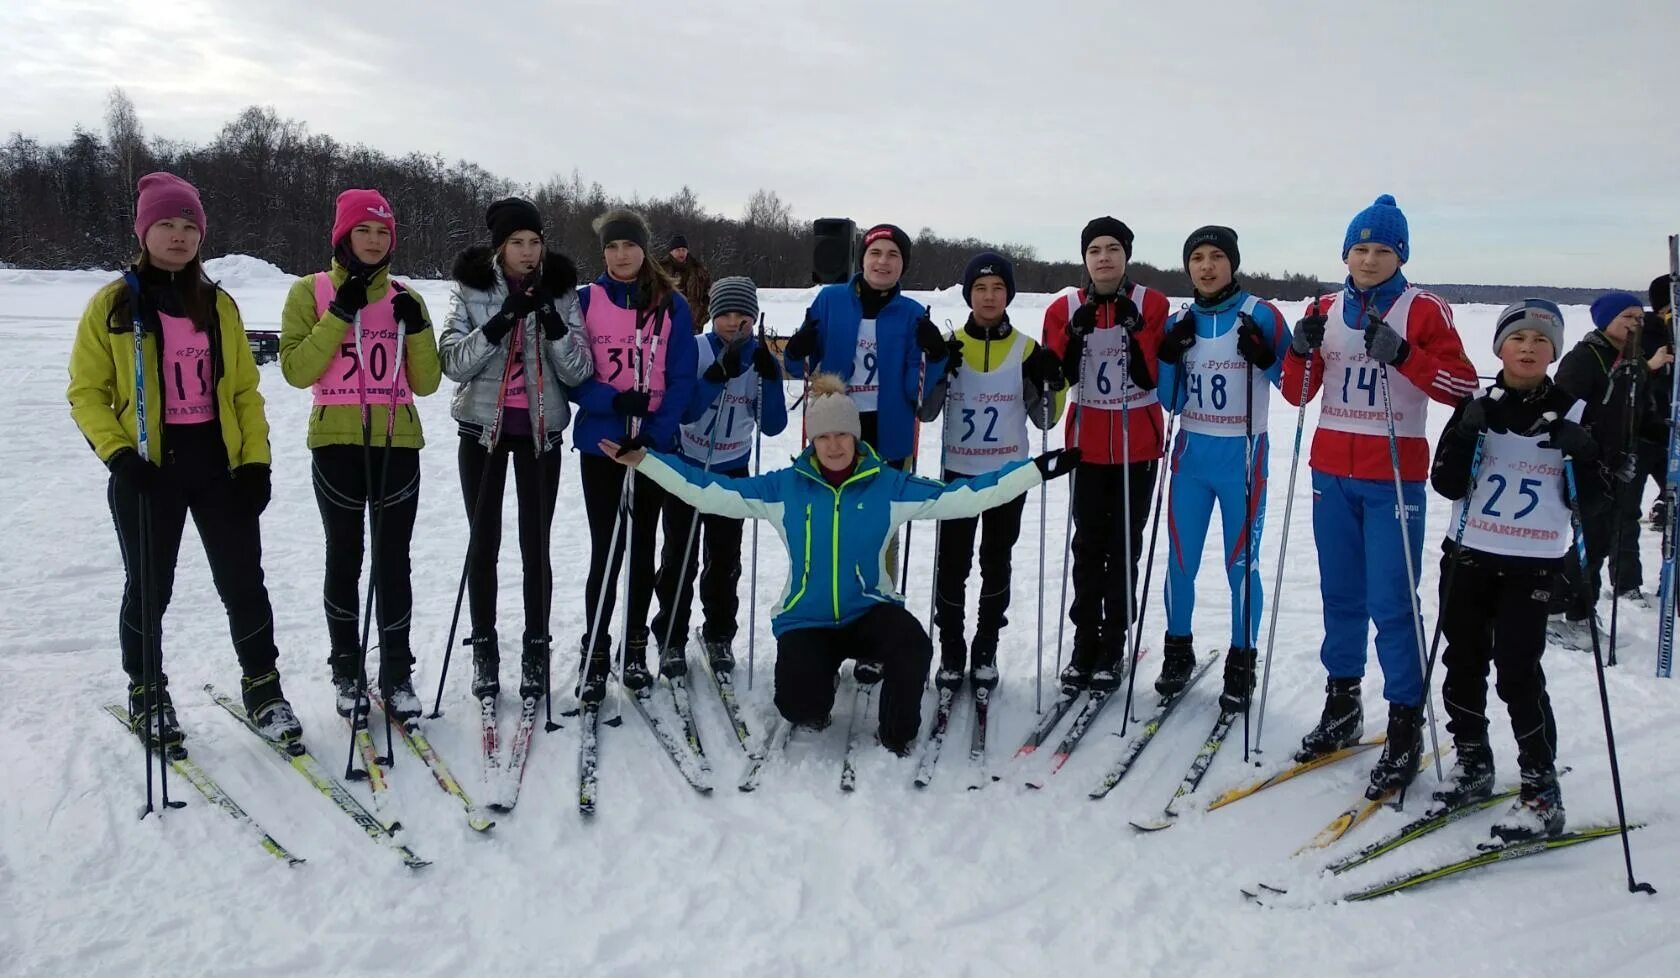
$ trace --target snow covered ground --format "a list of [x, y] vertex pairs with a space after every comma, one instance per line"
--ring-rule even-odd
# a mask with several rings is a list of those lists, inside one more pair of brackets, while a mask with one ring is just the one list
[[[1037, 577], [1036, 499], [1020, 543], [990, 759], [1001, 782], [968, 792], [966, 706], [932, 787], [913, 789], [914, 763], [869, 751], [854, 795], [837, 791], [845, 700], [830, 731], [800, 739], [750, 796], [731, 788], [743, 763], [714, 697], [697, 683], [697, 703], [719, 790], [705, 798], [685, 786], [637, 719], [603, 732], [599, 816], [586, 823], [575, 813], [577, 725], [536, 739], [520, 806], [486, 837], [472, 833], [416, 760], [399, 754], [394, 790], [406, 842], [435, 865], [414, 874], [369, 841], [195, 689], [209, 680], [231, 690], [238, 678], [223, 615], [190, 529], [165, 630], [165, 658], [193, 756], [307, 865], [286, 869], [178, 780], [187, 809], [137, 822], [143, 771], [135, 742], [97, 710], [123, 694], [113, 639], [122, 572], [104, 499], [105, 474], [71, 423], [62, 393], [75, 318], [109, 273], [0, 270], [0, 726], [0, 970], [9, 975], [300, 974], [490, 975], [524, 973], [617, 975], [1105, 975], [1452, 974], [1669, 975], [1680, 973], [1673, 923], [1680, 886], [1680, 786], [1672, 743], [1680, 684], [1652, 678], [1655, 612], [1622, 608], [1623, 664], [1609, 676], [1630, 818], [1649, 823], [1632, 837], [1637, 870], [1661, 895], [1628, 896], [1615, 840], [1492, 869], [1375, 903], [1304, 911], [1253, 907], [1237, 891], [1259, 880], [1304, 884], [1318, 863], [1289, 855], [1358, 793], [1369, 762], [1348, 762], [1148, 837], [1127, 826], [1164, 805], [1213, 717], [1217, 673], [1197, 687], [1114, 794], [1098, 803], [1084, 796], [1119, 748], [1117, 706], [1045, 790], [1029, 792], [1007, 760], [1034, 718], [1035, 604], [1047, 589], [1046, 689], [1051, 675], [1066, 482], [1049, 490], [1046, 575]], [[273, 432], [275, 498], [265, 517], [266, 568], [287, 687], [311, 743], [330, 768], [343, 764], [344, 728], [331, 709], [320, 588], [323, 544], [304, 442], [308, 396], [262, 367]], [[466, 536], [446, 393], [420, 402], [429, 436], [415, 558], [417, 685], [428, 702], [437, 677]], [[1298, 483], [1262, 762], [1280, 766], [1321, 706], [1320, 611], [1306, 472]], [[1547, 658], [1573, 825], [1615, 820], [1591, 657], [1555, 650]], [[571, 682], [588, 543], [569, 453], [554, 536], [557, 686]], [[464, 661], [457, 657], [431, 738], [471, 791], [477, 789], [477, 734]], [[243, 259], [217, 267], [253, 328], [275, 328], [288, 277]], [[1272, 500], [1261, 563], [1268, 591], [1277, 565], [1295, 409], [1273, 397]], [[1349, 875], [1348, 884], [1366, 883], [1470, 849], [1489, 816], [1453, 827]], [[771, 715], [768, 608], [786, 569], [768, 534], [761, 549], [757, 682], [746, 700], [755, 730]], [[1221, 574], [1203, 573], [1196, 618], [1202, 647], [1222, 646], [1229, 618]], [[1431, 626], [1447, 502], [1431, 494], [1421, 597]], [[1491, 375], [1493, 306], [1455, 310], [1473, 360]], [[1206, 777], [1202, 798], [1252, 777], [1237, 732]], [[916, 532], [909, 606], [922, 616], [929, 605], [932, 530]], [[773, 290], [762, 296], [772, 330], [797, 327], [809, 291]], [[1406, 816], [1386, 810], [1342, 844], [1357, 848], [1419, 812], [1434, 775], [1425, 775]], [[1515, 778], [1514, 752], [1502, 707], [1492, 708], [1501, 777]], [[1021, 295], [1012, 307], [1016, 324], [1035, 334], [1048, 296]], [[1366, 690], [1367, 730], [1381, 729], [1384, 713], [1374, 660]], [[936, 320], [963, 321], [959, 293], [930, 294]], [[764, 445], [771, 466], [798, 449], [797, 427]], [[1144, 629], [1153, 649], [1162, 630], [1158, 572]], [[416, 283], [436, 317], [446, 309], [447, 282]], [[1153, 705], [1154, 654], [1138, 682], [1140, 715]], [[503, 586], [503, 623], [518, 620], [518, 588]], [[1569, 308], [1570, 343], [1590, 326], [1585, 309]], [[1647, 586], [1654, 588], [1658, 541], [1646, 533]], [[504, 545], [503, 581], [518, 579], [515, 543]], [[1434, 407], [1432, 435], [1448, 413]]]

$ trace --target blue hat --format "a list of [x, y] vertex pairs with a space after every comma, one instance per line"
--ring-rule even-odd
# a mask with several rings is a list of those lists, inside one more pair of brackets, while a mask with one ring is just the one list
[[1619, 291], [1604, 294], [1591, 303], [1590, 314], [1596, 328], [1602, 330], [1626, 309], [1635, 308], [1643, 310], [1643, 301], [1632, 293]]
[[1373, 243], [1387, 246], [1396, 252], [1402, 265], [1409, 260], [1409, 231], [1407, 221], [1392, 195], [1385, 194], [1380, 196], [1368, 207], [1355, 216], [1349, 225], [1344, 240], [1341, 256], [1344, 261], [1352, 247], [1362, 243]]
[[971, 304], [971, 290], [976, 279], [985, 276], [997, 276], [1002, 279], [1006, 290], [1006, 304], [1016, 296], [1016, 288], [1013, 267], [1007, 258], [992, 252], [983, 252], [973, 257], [966, 266], [962, 281], [962, 293], [965, 303]]

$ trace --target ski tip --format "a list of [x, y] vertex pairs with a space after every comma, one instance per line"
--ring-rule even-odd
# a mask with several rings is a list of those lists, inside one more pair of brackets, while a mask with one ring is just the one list
[[1151, 821], [1133, 821], [1129, 824], [1137, 831], [1145, 833], [1153, 833], [1167, 829], [1176, 824], [1176, 820], [1170, 817]]
[[470, 828], [479, 833], [486, 833], [496, 825], [496, 821], [478, 812], [475, 812], [468, 815], [467, 821]]

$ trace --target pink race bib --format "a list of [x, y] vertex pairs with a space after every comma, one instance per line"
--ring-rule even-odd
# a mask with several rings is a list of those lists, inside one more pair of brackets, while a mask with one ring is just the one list
[[636, 310], [617, 307], [600, 284], [591, 284], [590, 302], [584, 318], [586, 333], [595, 368], [595, 378], [621, 392], [635, 387], [638, 370], [644, 368], [651, 408], [657, 410], [662, 402], [665, 385], [666, 347], [671, 324], [664, 313], [660, 313], [660, 337], [654, 338], [652, 323], [644, 324], [642, 344], [637, 343]]
[[160, 314], [163, 334], [162, 355], [166, 391], [164, 398], [164, 420], [166, 424], [197, 424], [214, 420], [212, 365], [209, 347], [209, 336], [196, 328], [189, 318]]
[[[371, 302], [361, 310], [326, 370], [313, 386], [314, 404], [323, 406], [390, 404], [392, 396], [392, 384], [396, 384], [396, 403], [413, 404], [413, 395], [407, 382], [406, 365], [399, 365], [398, 343], [403, 342], [403, 332], [395, 317], [391, 301], [396, 293], [394, 286], [378, 302]], [[317, 315], [324, 315], [334, 293], [334, 287], [327, 273], [316, 273], [315, 280]], [[359, 357], [357, 337], [360, 333]]]

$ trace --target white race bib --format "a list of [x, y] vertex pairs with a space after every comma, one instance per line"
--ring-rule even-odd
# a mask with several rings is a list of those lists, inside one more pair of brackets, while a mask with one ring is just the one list
[[880, 385], [878, 356], [877, 323], [875, 319], [867, 318], [860, 322], [852, 374], [847, 383], [847, 392], [856, 405], [859, 411], [864, 413], [877, 411]]
[[[1369, 358], [1365, 351], [1363, 329], [1348, 328], [1343, 320], [1344, 294], [1338, 294], [1327, 313], [1326, 335], [1320, 352], [1325, 363], [1319, 428], [1386, 437], [1388, 430], [1380, 384], [1384, 365]], [[1387, 370], [1395, 433], [1399, 437], [1426, 437], [1425, 425], [1428, 395], [1411, 383], [1397, 368]], [[1384, 319], [1402, 338], [1406, 337], [1410, 309], [1419, 289], [1407, 286]]]
[[[1464, 546], [1487, 553], [1519, 557], [1556, 558], [1565, 556], [1572, 545], [1572, 520], [1565, 493], [1564, 457], [1560, 451], [1538, 447], [1547, 435], [1526, 436], [1489, 431], [1485, 434], [1481, 459], [1462, 542]], [[1465, 499], [1454, 503], [1450, 525], [1455, 531], [1464, 513]], [[1578, 424], [1584, 412], [1584, 402], [1576, 401], [1565, 417]]]
[[976, 371], [964, 365], [952, 379], [947, 391], [944, 409], [944, 438], [945, 468], [964, 475], [976, 475], [995, 471], [1007, 463], [1028, 458], [1030, 454], [1022, 366], [1028, 341], [1017, 333], [1012, 346], [1004, 360], [989, 371]]
[[[1181, 426], [1186, 431], [1221, 437], [1241, 437], [1250, 429], [1256, 436], [1267, 431], [1270, 384], [1264, 374], [1245, 360], [1238, 349], [1238, 328], [1234, 326], [1218, 337], [1199, 338], [1187, 353], [1181, 366], [1185, 397]], [[1257, 297], [1249, 296], [1240, 309], [1241, 313], [1251, 315], [1260, 302]], [[1253, 390], [1254, 410], [1249, 415], [1248, 400], [1250, 386]], [[1194, 315], [1187, 310], [1182, 315]]]

